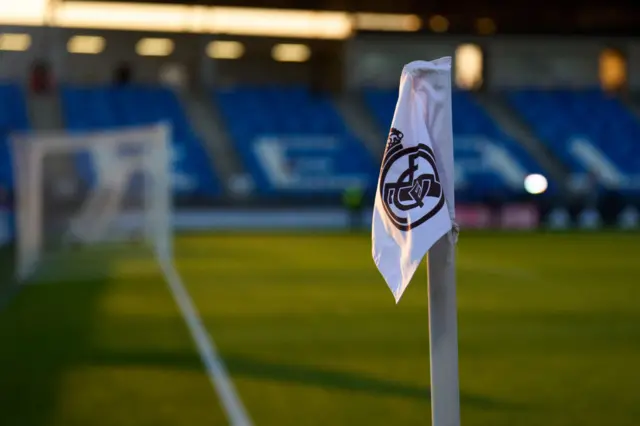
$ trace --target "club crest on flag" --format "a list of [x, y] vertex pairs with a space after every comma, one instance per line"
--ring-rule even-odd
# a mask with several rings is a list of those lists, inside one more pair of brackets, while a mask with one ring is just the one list
[[398, 129], [392, 127], [390, 131], [386, 149], [381, 168], [379, 189], [381, 201], [387, 216], [398, 230], [406, 231], [415, 228], [426, 222], [435, 215], [443, 208], [445, 201], [433, 151], [428, 145], [419, 143], [414, 146], [404, 147], [402, 141], [404, 134]]

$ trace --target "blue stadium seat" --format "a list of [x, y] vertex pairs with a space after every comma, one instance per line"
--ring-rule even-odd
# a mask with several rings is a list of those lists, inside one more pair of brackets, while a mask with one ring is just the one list
[[[507, 159], [516, 164], [519, 170], [529, 173], [540, 173], [540, 168], [527, 152], [515, 141], [508, 137], [473, 99], [470, 93], [454, 90], [452, 97], [454, 144], [459, 196], [468, 201], [478, 200], [488, 195], [503, 196], [519, 194], [523, 193], [523, 184], [518, 179], [514, 180], [508, 172]], [[365, 91], [364, 98], [376, 120], [383, 129], [389, 128], [397, 100], [398, 90], [385, 90], [371, 89]], [[496, 157], [494, 153], [505, 153], [500, 157]]]
[[624, 105], [614, 96], [605, 94], [599, 89], [577, 91], [567, 90], [528, 90], [514, 91], [507, 94], [509, 101], [542, 140], [575, 172], [584, 172], [585, 168], [571, 152], [570, 146], [572, 138], [584, 138], [596, 147], [624, 173], [638, 173], [640, 169], [640, 123]]
[[172, 127], [173, 168], [174, 192], [179, 195], [188, 195], [202, 197], [210, 197], [218, 195], [220, 191], [220, 185], [213, 172], [204, 147], [198, 137], [194, 132], [176, 95], [169, 89], [153, 86], [138, 86], [116, 87], [109, 86], [89, 87], [78, 87], [68, 86], [62, 90], [63, 115], [67, 128], [72, 131], [89, 131], [157, 123], [161, 121], [170, 122]]
[[21, 87], [15, 84], [0, 84], [0, 186], [4, 186], [8, 188], [13, 185], [13, 176], [11, 156], [11, 149], [9, 141], [9, 135], [15, 131], [27, 131], [30, 127], [27, 110], [25, 95]]
[[245, 166], [255, 181], [257, 191], [263, 195], [293, 194], [297, 196], [317, 194], [336, 194], [349, 184], [364, 185], [368, 190], [375, 186], [378, 165], [362, 143], [350, 133], [328, 96], [311, 94], [306, 87], [272, 87], [241, 87], [213, 92], [213, 101], [219, 104], [234, 143]]

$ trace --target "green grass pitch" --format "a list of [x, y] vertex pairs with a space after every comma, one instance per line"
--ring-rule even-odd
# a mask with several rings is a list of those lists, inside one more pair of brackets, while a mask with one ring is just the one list
[[[397, 307], [371, 260], [369, 235], [230, 235], [182, 236], [176, 240], [177, 266], [256, 426], [426, 425], [430, 417], [426, 270], [422, 268]], [[640, 235], [611, 233], [587, 234], [510, 234], [462, 233], [458, 248], [458, 285], [462, 424], [500, 426], [637, 426], [640, 422]], [[26, 286], [0, 312], [0, 426], [175, 426], [226, 425], [224, 413], [206, 375], [183, 321], [162, 278], [148, 261], [122, 260], [110, 265], [108, 279]]]

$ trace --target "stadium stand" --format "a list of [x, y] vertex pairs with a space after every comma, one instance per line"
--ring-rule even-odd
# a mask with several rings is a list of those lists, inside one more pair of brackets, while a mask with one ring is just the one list
[[119, 87], [110, 86], [88, 87], [65, 86], [62, 91], [63, 117], [68, 129], [72, 131], [87, 131], [157, 123], [162, 121], [172, 123], [173, 170], [174, 190], [177, 195], [201, 197], [210, 197], [218, 195], [221, 189], [213, 170], [206, 151], [198, 137], [193, 131], [177, 97], [170, 89], [154, 86], [141, 86], [136, 85]]
[[[470, 93], [454, 90], [452, 99], [453, 109], [453, 128], [455, 141], [456, 173], [458, 196], [467, 201], [479, 200], [487, 194], [498, 196], [517, 195], [523, 192], [522, 182], [526, 174], [540, 172], [540, 168], [527, 152], [515, 141], [508, 137], [473, 99]], [[397, 90], [367, 89], [364, 94], [365, 101], [379, 125], [384, 129], [388, 128], [392, 117], [397, 99]]]
[[575, 140], [580, 139], [592, 145], [624, 174], [638, 173], [640, 169], [640, 123], [624, 105], [614, 96], [609, 95], [597, 89], [579, 91], [565, 90], [521, 90], [508, 93], [507, 98], [542, 140], [575, 172], [585, 172], [585, 164], [575, 150]]
[[10, 187], [13, 181], [10, 149], [9, 134], [15, 131], [23, 131], [28, 130], [30, 126], [28, 117], [25, 94], [19, 85], [12, 84], [0, 84], [0, 186]]
[[268, 196], [292, 194], [298, 197], [336, 194], [349, 185], [363, 186], [367, 191], [375, 187], [378, 163], [359, 140], [351, 134], [327, 95], [311, 93], [307, 88], [298, 86], [290, 87], [271, 86], [267, 87], [252, 87], [247, 86], [214, 91], [212, 98], [219, 105], [231, 136], [246, 169], [254, 179], [257, 193]]

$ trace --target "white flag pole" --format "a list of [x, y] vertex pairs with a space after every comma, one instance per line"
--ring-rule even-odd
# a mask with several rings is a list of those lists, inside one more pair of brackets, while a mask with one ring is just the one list
[[430, 358], [432, 421], [432, 426], [460, 426], [460, 418], [458, 359], [457, 314], [455, 268], [455, 245], [454, 230], [441, 238], [430, 250], [428, 256]]
[[[429, 308], [430, 359], [432, 418], [432, 426], [460, 426], [457, 311], [455, 263], [455, 247], [458, 235], [458, 227], [455, 223], [454, 176], [454, 162], [452, 134], [451, 75], [450, 71], [437, 77], [438, 83], [444, 91], [448, 92], [446, 104], [426, 120], [433, 121], [429, 126], [433, 133], [434, 152], [441, 176], [442, 187], [453, 226], [451, 231], [446, 234], [428, 251]], [[450, 58], [442, 58], [450, 64]]]

